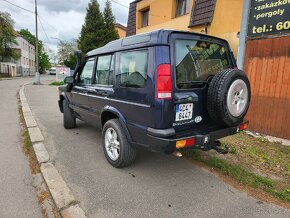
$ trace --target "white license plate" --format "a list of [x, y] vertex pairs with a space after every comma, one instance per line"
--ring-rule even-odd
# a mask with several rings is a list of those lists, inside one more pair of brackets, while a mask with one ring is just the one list
[[177, 104], [176, 107], [176, 112], [175, 121], [180, 121], [192, 119], [193, 107], [193, 103], [188, 103], [186, 104]]

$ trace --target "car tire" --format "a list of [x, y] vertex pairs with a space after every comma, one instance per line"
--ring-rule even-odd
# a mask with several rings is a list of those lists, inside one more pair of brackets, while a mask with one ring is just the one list
[[69, 107], [67, 100], [63, 100], [63, 124], [65, 129], [72, 129], [76, 127], [76, 118], [73, 116], [72, 111]]
[[[105, 123], [102, 133], [102, 145], [105, 156], [108, 162], [113, 166], [117, 168], [121, 168], [126, 167], [132, 164], [134, 161], [136, 157], [136, 148], [132, 147], [130, 143], [128, 141], [126, 135], [120, 122], [118, 119], [111, 119]], [[111, 135], [113, 137], [110, 137], [110, 133]]]
[[245, 73], [240, 70], [228, 69], [220, 72], [215, 75], [209, 85], [207, 96], [207, 109], [210, 116], [216, 123], [225, 126], [233, 126], [238, 124], [242, 122], [248, 110], [250, 104], [251, 94], [250, 84], [248, 79]]

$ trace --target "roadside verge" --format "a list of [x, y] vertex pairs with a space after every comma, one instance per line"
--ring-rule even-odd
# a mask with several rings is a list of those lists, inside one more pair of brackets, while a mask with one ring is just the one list
[[44, 138], [34, 118], [24, 93], [25, 86], [22, 86], [19, 92], [19, 94], [22, 110], [23, 115], [27, 129], [29, 134], [30, 140], [33, 146], [35, 154], [39, 164], [41, 173], [45, 181], [53, 199], [58, 210], [62, 217], [79, 218], [86, 218], [85, 212], [81, 208], [64, 180], [53, 164], [50, 159], [49, 154], [46, 149], [44, 142]]

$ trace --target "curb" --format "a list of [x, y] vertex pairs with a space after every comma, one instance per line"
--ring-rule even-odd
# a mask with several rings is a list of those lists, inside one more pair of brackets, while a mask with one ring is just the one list
[[277, 143], [281, 143], [281, 144], [286, 146], [290, 146], [290, 140], [276, 137], [268, 135], [263, 135], [265, 134], [256, 133], [248, 130], [244, 132], [248, 133], [247, 134], [253, 137], [258, 138], [262, 138], [267, 140], [271, 142]]
[[44, 179], [59, 212], [63, 218], [86, 218], [85, 212], [81, 208], [70, 190], [60, 174], [53, 164], [50, 159], [49, 154], [46, 149], [44, 142], [44, 138], [34, 118], [24, 93], [25, 86], [22, 86], [19, 92], [20, 100], [22, 108], [22, 111], [24, 118], [34, 150], [37, 159], [39, 164], [41, 173]]

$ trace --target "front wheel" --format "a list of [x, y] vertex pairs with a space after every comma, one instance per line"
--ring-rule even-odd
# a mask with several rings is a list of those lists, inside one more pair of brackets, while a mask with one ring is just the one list
[[111, 165], [117, 168], [120, 168], [125, 167], [130, 165], [134, 162], [136, 155], [136, 148], [132, 147], [130, 143], [128, 141], [124, 131], [118, 119], [111, 119], [105, 123], [102, 133], [102, 144], [103, 148], [106, 158]]

